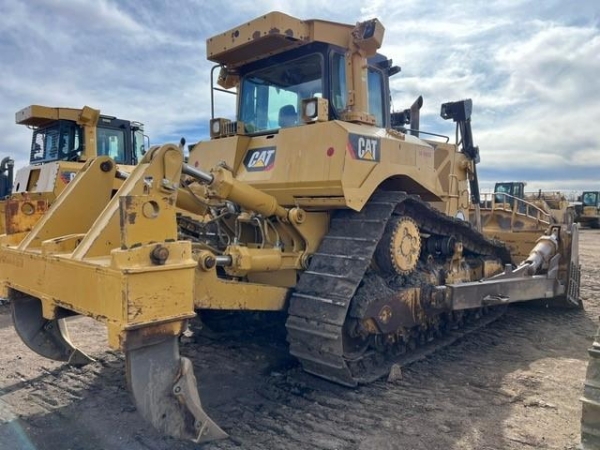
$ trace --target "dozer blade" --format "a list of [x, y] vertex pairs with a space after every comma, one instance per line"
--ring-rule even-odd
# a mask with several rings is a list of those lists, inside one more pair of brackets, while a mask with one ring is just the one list
[[93, 359], [77, 348], [71, 343], [66, 324], [64, 319], [47, 320], [42, 316], [42, 305], [40, 300], [34, 297], [26, 295], [11, 295], [11, 302], [12, 316], [15, 329], [22, 340], [29, 348], [40, 355], [53, 360], [66, 362], [72, 365], [81, 366], [94, 361]]
[[204, 411], [201, 404], [192, 365], [189, 359], [180, 356], [177, 337], [169, 337], [159, 343], [126, 351], [127, 380], [138, 410], [143, 417], [154, 425], [160, 432], [179, 439], [186, 439], [201, 443], [229, 437]]
[[579, 260], [579, 229], [578, 224], [573, 223], [570, 227], [571, 235], [571, 251], [567, 287], [566, 300], [570, 307], [581, 308], [584, 306], [580, 297], [580, 282], [581, 270]]
[[547, 301], [547, 305], [553, 307], [579, 309], [583, 309], [583, 303], [580, 297], [580, 285], [581, 269], [579, 261], [579, 228], [578, 224], [570, 224], [569, 229], [570, 239], [563, 250], [564, 254], [560, 256], [567, 258], [566, 271], [567, 269], [566, 286], [566, 291], [564, 294]]

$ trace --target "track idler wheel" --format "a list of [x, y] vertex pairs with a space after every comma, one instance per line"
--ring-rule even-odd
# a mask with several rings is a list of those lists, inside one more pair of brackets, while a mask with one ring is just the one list
[[17, 333], [24, 343], [32, 350], [42, 356], [53, 360], [65, 362], [77, 366], [81, 366], [95, 361], [73, 345], [70, 340], [66, 324], [64, 319], [57, 319], [49, 320], [44, 318], [42, 314], [42, 302], [37, 298], [14, 291], [9, 295], [14, 327]]
[[178, 439], [184, 439], [199, 443], [227, 438], [228, 436], [204, 411], [201, 404], [191, 361], [179, 355], [178, 337], [172, 335], [157, 343], [126, 351], [126, 360], [127, 380], [137, 408], [141, 415], [160, 432]]
[[421, 250], [421, 239], [418, 225], [413, 219], [407, 216], [393, 216], [389, 221], [383, 236], [379, 243], [374, 256], [377, 267], [385, 273], [391, 274], [406, 275], [412, 272], [417, 266]]

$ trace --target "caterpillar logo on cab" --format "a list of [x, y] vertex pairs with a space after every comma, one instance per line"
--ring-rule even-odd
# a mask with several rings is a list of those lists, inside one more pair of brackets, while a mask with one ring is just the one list
[[249, 150], [244, 160], [244, 165], [248, 171], [266, 171], [270, 170], [274, 167], [274, 163], [276, 154], [276, 147], [272, 146], [270, 147], [266, 147], [254, 149]]
[[380, 139], [371, 137], [354, 134], [350, 133], [348, 140], [348, 149], [353, 159], [376, 162], [380, 162]]

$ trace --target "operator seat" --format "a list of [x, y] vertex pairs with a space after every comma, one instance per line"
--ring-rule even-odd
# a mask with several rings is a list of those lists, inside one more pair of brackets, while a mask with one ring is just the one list
[[285, 105], [279, 109], [279, 114], [278, 123], [281, 128], [294, 126], [297, 125], [297, 114], [294, 105]]

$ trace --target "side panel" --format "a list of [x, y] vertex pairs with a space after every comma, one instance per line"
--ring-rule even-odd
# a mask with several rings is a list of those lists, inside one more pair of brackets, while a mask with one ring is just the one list
[[434, 147], [434, 161], [436, 172], [443, 192], [442, 199], [444, 201], [433, 205], [438, 209], [448, 215], [455, 217], [462, 217], [466, 220], [469, 220], [470, 197], [469, 192], [467, 172], [464, 168], [469, 163], [465, 155], [461, 153], [457, 153], [456, 146], [451, 144], [427, 141]]
[[246, 137], [234, 137], [201, 142], [191, 151], [189, 163], [201, 169], [209, 170], [223, 160], [233, 168], [236, 178], [272, 195], [283, 205], [315, 206], [315, 199], [318, 199], [318, 207], [325, 208], [346, 206], [359, 211], [375, 189], [387, 180], [390, 188], [420, 195], [427, 201], [440, 201], [449, 194], [444, 191], [435, 167], [434, 148], [428, 143], [409, 135], [404, 135], [373, 127], [337, 121], [332, 121], [282, 129], [278, 133], [250, 138]]
[[63, 161], [30, 166], [18, 169], [13, 186], [13, 194], [25, 192], [36, 193], [54, 193], [56, 196], [62, 192], [68, 183], [72, 180], [83, 165], [82, 163]]

